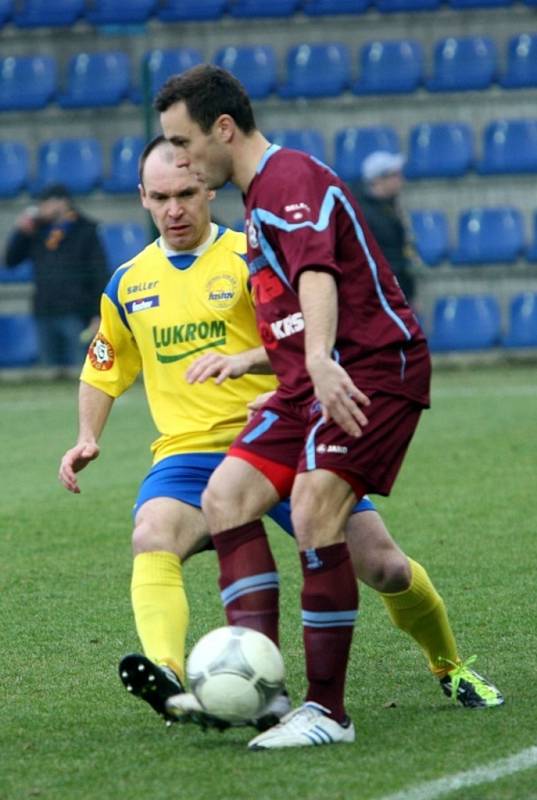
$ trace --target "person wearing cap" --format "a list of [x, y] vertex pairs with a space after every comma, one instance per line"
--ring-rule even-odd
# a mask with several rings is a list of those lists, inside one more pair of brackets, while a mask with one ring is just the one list
[[83, 332], [88, 328], [97, 327], [100, 294], [109, 276], [104, 250], [94, 221], [81, 214], [74, 205], [68, 189], [63, 184], [53, 184], [44, 188], [38, 197], [38, 205], [27, 208], [16, 221], [14, 230], [8, 241], [5, 254], [5, 264], [11, 268], [28, 259], [33, 262], [35, 287], [33, 298], [33, 310], [38, 328], [41, 365], [49, 367], [78, 367], [83, 363], [84, 355]]
[[361, 169], [361, 181], [351, 183], [351, 189], [359, 204], [369, 226], [383, 253], [395, 274], [408, 301], [412, 303], [415, 296], [415, 280], [412, 269], [412, 250], [407, 229], [400, 209], [399, 198], [403, 183], [403, 168], [405, 159], [402, 154], [385, 151], [375, 151], [364, 159]]

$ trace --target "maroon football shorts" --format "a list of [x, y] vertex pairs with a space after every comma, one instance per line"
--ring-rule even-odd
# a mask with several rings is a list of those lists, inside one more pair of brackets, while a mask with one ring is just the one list
[[319, 469], [335, 472], [351, 485], [358, 497], [364, 493], [389, 494], [417, 425], [423, 406], [407, 398], [379, 392], [369, 392], [370, 406], [362, 408], [369, 421], [359, 438], [350, 437], [334, 421], [323, 422], [318, 401], [302, 405], [283, 400], [276, 394], [259, 410], [231, 446], [228, 454], [248, 461], [271, 481], [282, 498], [288, 496], [296, 473]]

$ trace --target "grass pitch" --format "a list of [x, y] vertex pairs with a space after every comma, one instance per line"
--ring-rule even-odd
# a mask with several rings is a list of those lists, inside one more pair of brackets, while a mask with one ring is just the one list
[[[192, 726], [167, 729], [149, 707], [126, 694], [116, 675], [118, 657], [138, 647], [129, 604], [131, 509], [138, 485], [149, 466], [148, 445], [154, 434], [139, 385], [117, 403], [102, 441], [102, 457], [82, 475], [82, 495], [70, 496], [56, 481], [59, 458], [76, 436], [76, 384], [0, 386], [3, 454], [1, 471], [0, 544], [1, 655], [0, 662], [0, 800], [170, 800], [276, 800], [282, 798], [306, 800], [430, 800], [445, 795], [456, 800], [524, 800], [537, 797], [537, 768], [458, 790], [449, 782], [425, 795], [422, 784], [486, 764], [489, 779], [497, 761], [536, 745], [534, 667], [537, 638], [534, 607], [536, 542], [537, 384], [534, 368], [439, 372], [434, 378], [433, 407], [424, 417], [391, 499], [378, 502], [385, 520], [406, 551], [425, 564], [447, 603], [463, 656], [478, 653], [477, 669], [492, 678], [506, 694], [505, 707], [489, 711], [469, 711], [447, 702], [413, 642], [392, 628], [376, 595], [364, 588], [348, 679], [348, 706], [358, 731], [355, 745], [263, 753], [247, 753], [248, 730], [204, 734]], [[270, 533], [282, 575], [282, 645], [293, 699], [298, 703], [304, 688], [299, 599], [299, 569], [292, 541], [273, 528]], [[223, 622], [213, 554], [192, 558], [185, 570], [191, 608], [190, 642]]]

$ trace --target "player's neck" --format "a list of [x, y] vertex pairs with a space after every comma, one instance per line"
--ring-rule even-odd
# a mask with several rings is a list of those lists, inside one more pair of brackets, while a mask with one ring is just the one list
[[259, 164], [266, 150], [271, 145], [260, 131], [256, 130], [253, 134], [244, 137], [236, 149], [236, 154], [234, 160], [234, 169], [232, 179], [236, 186], [237, 185], [241, 192], [246, 193], [250, 184], [255, 176]]

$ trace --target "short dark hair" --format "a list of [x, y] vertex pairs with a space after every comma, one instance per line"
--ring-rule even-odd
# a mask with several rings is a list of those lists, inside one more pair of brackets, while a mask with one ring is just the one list
[[45, 185], [37, 195], [37, 199], [42, 202], [52, 199], [60, 199], [65, 200], [70, 203], [72, 202], [72, 197], [70, 192], [64, 184], [58, 183]]
[[241, 83], [230, 73], [223, 69], [209, 64], [203, 64], [192, 68], [180, 74], [170, 77], [157, 93], [154, 102], [155, 109], [159, 112], [164, 112], [180, 101], [184, 102], [191, 118], [205, 134], [210, 131], [215, 121], [223, 114], [231, 116], [241, 131], [247, 134], [255, 130], [256, 126], [250, 99]]
[[139, 182], [143, 187], [143, 174], [146, 161], [150, 153], [160, 145], [167, 141], [163, 135], [159, 134], [149, 141], [145, 146], [139, 158], [138, 165], [138, 172]]

